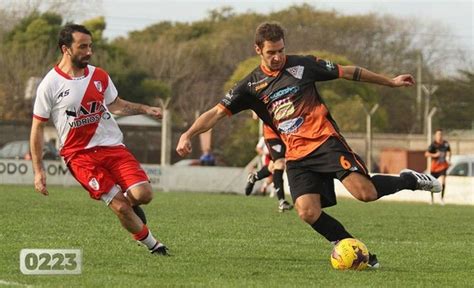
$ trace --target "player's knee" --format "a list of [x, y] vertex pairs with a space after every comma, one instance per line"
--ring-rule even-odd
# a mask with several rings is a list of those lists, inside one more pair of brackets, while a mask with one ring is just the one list
[[311, 225], [312, 224], [318, 219], [321, 213], [320, 209], [317, 209], [313, 207], [309, 207], [305, 208], [299, 208], [298, 211], [298, 215], [300, 219]]
[[144, 189], [140, 195], [139, 199], [137, 200], [141, 203], [139, 204], [146, 204], [150, 203], [153, 199], [153, 192], [151, 188], [151, 187]]
[[377, 200], [377, 194], [375, 190], [374, 189], [370, 189], [366, 187], [362, 187], [355, 193], [354, 193], [356, 198], [361, 201], [365, 202], [369, 202]]
[[126, 216], [133, 212], [133, 210], [131, 206], [128, 202], [122, 201], [114, 203], [111, 207], [117, 215], [122, 216]]
[[377, 200], [377, 199], [376, 195], [374, 195], [370, 193], [364, 193], [364, 195], [363, 193], [359, 199], [360, 201], [367, 202], [371, 202]]
[[364, 202], [369, 202], [377, 200], [377, 193], [374, 186], [370, 183], [358, 182], [357, 183], [353, 183], [350, 188], [351, 191], [350, 191], [353, 196], [357, 199]]
[[129, 198], [133, 199], [132, 203], [134, 204], [132, 205], [138, 205], [147, 204], [151, 202], [153, 198], [153, 191], [151, 185], [148, 183], [146, 183], [133, 188], [129, 191]]

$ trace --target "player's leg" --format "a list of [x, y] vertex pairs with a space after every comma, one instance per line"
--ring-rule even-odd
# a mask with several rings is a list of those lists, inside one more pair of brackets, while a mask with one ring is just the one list
[[446, 172], [445, 170], [443, 175], [442, 173], [438, 178], [438, 179], [440, 182], [442, 187], [441, 192], [441, 204], [444, 205], [445, 188], [446, 180]]
[[[137, 215], [134, 211], [130, 202], [120, 190], [121, 189], [115, 186], [109, 193], [115, 194], [110, 201], [105, 197], [102, 199], [107, 203], [110, 208], [116, 215], [123, 227], [132, 234], [133, 238], [141, 243], [148, 248], [151, 253], [159, 255], [167, 255], [167, 248], [161, 243], [157, 241], [147, 227]], [[109, 199], [112, 195], [108, 195]]]
[[410, 190], [414, 190], [422, 188], [421, 190], [433, 189], [434, 184], [429, 184], [429, 187], [424, 186], [420, 186], [418, 178], [413, 174], [423, 175], [419, 177], [426, 177], [426, 180], [419, 180], [434, 183], [435, 183], [436, 179], [430, 179], [427, 175], [419, 173], [412, 171], [414, 172], [403, 172], [400, 176], [380, 175], [375, 175], [369, 178], [363, 174], [355, 172], [350, 173], [346, 176], [341, 181], [347, 190], [357, 199], [366, 202], [374, 201], [384, 196], [390, 195], [406, 189]]
[[285, 160], [284, 158], [280, 158], [274, 161], [272, 174], [273, 172], [273, 181], [276, 193], [278, 198], [279, 204], [279, 211], [282, 212], [293, 209], [293, 205], [292, 205], [286, 201], [285, 196], [284, 184], [283, 175], [285, 168]]
[[352, 172], [354, 173], [350, 173], [341, 181], [345, 188], [357, 199], [364, 202], [368, 202], [373, 201], [378, 199], [378, 195], [376, 189], [374, 185], [367, 176], [356, 172]]
[[287, 210], [291, 210], [294, 206], [286, 201], [285, 196], [283, 174], [286, 167], [285, 155], [286, 151], [286, 146], [280, 138], [271, 138], [269, 139], [265, 139], [265, 143], [270, 153], [270, 155], [274, 163], [273, 163], [271, 171], [273, 174], [273, 180], [279, 203], [279, 211], [283, 212]]
[[[294, 168], [287, 169], [291, 190], [291, 195], [295, 204], [296, 209], [301, 220], [305, 222], [314, 230], [320, 234], [334, 245], [339, 241], [346, 238], [354, 238], [337, 219], [322, 211], [322, 207], [328, 207], [336, 204], [336, 197], [334, 191], [334, 181], [332, 177], [302, 169]], [[379, 269], [380, 265], [375, 254], [369, 253], [369, 267]], [[308, 193], [304, 191], [319, 191], [317, 192]]]
[[[143, 227], [140, 235], [133, 237], [141, 242], [145, 240], [145, 244], [153, 253], [165, 255], [166, 253], [166, 247], [158, 242], [155, 246], [150, 247], [153, 241], [152, 240], [148, 241], [146, 233], [148, 229], [145, 224], [146, 220], [145, 214], [139, 205], [151, 203], [153, 196], [153, 191], [148, 179], [148, 177], [138, 161], [136, 159], [126, 148], [112, 148], [104, 152], [104, 159], [105, 165], [107, 165], [108, 171], [113, 177], [124, 192], [123, 194], [124, 198], [128, 201], [131, 208], [134, 213], [143, 223]], [[142, 239], [137, 239], [141, 236], [145, 237]], [[150, 232], [150, 237], [153, 237]]]
[[253, 172], [248, 175], [247, 182], [245, 189], [245, 193], [247, 196], [251, 194], [253, 190], [253, 188], [256, 182], [267, 177], [271, 175], [270, 169], [269, 168], [269, 164], [261, 167], [261, 169], [256, 172]]
[[126, 195], [131, 204], [134, 211], [144, 224], [147, 224], [147, 220], [146, 215], [144, 211], [139, 205], [150, 203], [153, 198], [153, 193], [151, 185], [147, 182], [143, 182], [138, 185], [133, 186], [127, 190]]
[[347, 144], [343, 138], [334, 138], [327, 140], [327, 145], [323, 146], [327, 152], [324, 156], [329, 157], [331, 163], [341, 166], [338, 168], [334, 166], [333, 171], [337, 171], [336, 176], [343, 184], [346, 188], [355, 198], [365, 202], [373, 201], [387, 195], [390, 195], [405, 189], [414, 190], [425, 190], [435, 192], [441, 191], [439, 182], [430, 175], [423, 174], [410, 170], [403, 170], [399, 176], [379, 175], [369, 176], [367, 168], [361, 158], [355, 153], [351, 149]]
[[125, 196], [130, 202], [135, 213], [139, 216], [143, 223], [147, 224], [147, 220], [144, 210], [138, 205], [147, 204], [153, 199], [153, 193], [146, 174], [141, 167], [140, 163], [136, 159], [129, 150], [123, 147], [115, 147], [113, 148], [103, 148], [101, 152], [102, 157], [108, 168], [109, 172], [125, 194]]
[[300, 219], [310, 225], [313, 229], [324, 237], [329, 241], [334, 244], [338, 241], [347, 238], [353, 238], [351, 234], [347, 232], [342, 224], [334, 218], [322, 211], [321, 206], [320, 194], [304, 194], [296, 199], [295, 204]]

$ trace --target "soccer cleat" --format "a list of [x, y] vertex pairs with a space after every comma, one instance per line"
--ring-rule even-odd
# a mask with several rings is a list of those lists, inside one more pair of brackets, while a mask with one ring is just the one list
[[417, 183], [416, 184], [416, 188], [417, 190], [421, 190], [430, 191], [434, 193], [438, 193], [442, 191], [442, 187], [440, 183], [437, 179], [432, 176], [428, 174], [423, 174], [409, 169], [405, 169], [400, 172], [400, 176], [409, 175], [412, 177], [415, 177]]
[[369, 258], [368, 265], [367, 263], [368, 268], [372, 269], [376, 269], [380, 268], [380, 265], [375, 254], [370, 254], [369, 252]]
[[132, 208], [136, 215], [142, 220], [143, 224], [147, 224], [147, 221], [146, 216], [144, 211], [140, 206], [136, 205], [137, 206], [132, 206]]
[[289, 210], [293, 209], [293, 205], [289, 204], [286, 200], [284, 200], [280, 202], [279, 205], [278, 210], [279, 208], [279, 212], [289, 211]]
[[168, 252], [169, 249], [164, 245], [160, 243], [157, 243], [153, 249], [150, 249], [150, 253], [154, 255], [163, 256], [170, 256], [170, 254]]
[[248, 196], [252, 193], [253, 189], [253, 188], [255, 184], [256, 179], [255, 178], [256, 174], [254, 173], [250, 173], [248, 176], [247, 183], [245, 189], [245, 195]]

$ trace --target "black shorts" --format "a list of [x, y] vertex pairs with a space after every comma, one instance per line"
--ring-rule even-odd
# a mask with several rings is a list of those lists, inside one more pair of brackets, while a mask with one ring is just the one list
[[444, 169], [444, 170], [436, 172], [432, 172], [430, 173], [433, 177], [438, 178], [441, 176], [446, 176], [447, 174], [447, 169]]
[[265, 143], [270, 153], [271, 159], [274, 161], [285, 157], [286, 149], [286, 147], [282, 140], [278, 138], [274, 138], [272, 139], [265, 139]]
[[351, 173], [356, 172], [360, 173], [369, 177], [367, 168], [361, 158], [353, 152], [342, 137], [331, 137], [319, 147], [308, 155], [299, 160], [287, 161], [287, 172], [291, 196], [294, 202], [299, 196], [307, 194], [320, 194], [322, 207], [329, 207], [337, 204], [334, 188], [334, 180], [335, 178], [341, 181]]

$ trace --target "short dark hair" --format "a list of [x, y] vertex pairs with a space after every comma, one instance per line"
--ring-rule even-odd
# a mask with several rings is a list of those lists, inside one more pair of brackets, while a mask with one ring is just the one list
[[284, 37], [284, 33], [285, 35], [284, 29], [279, 23], [275, 22], [264, 22], [257, 27], [255, 35], [255, 44], [260, 48], [262, 48], [265, 41], [277, 42], [278, 41], [282, 39], [285, 40]]
[[73, 42], [73, 38], [72, 34], [75, 32], [78, 32], [86, 34], [92, 36], [91, 32], [84, 26], [83, 25], [73, 24], [67, 24], [59, 33], [58, 42], [58, 46], [60, 50], [60, 52], [63, 45], [70, 48]]

